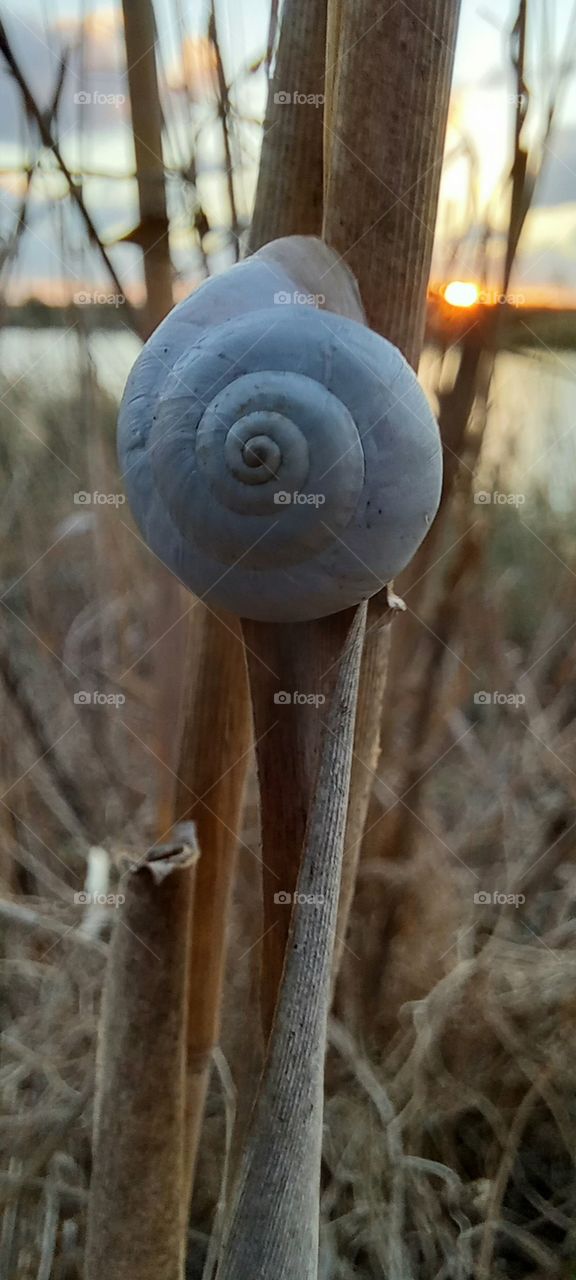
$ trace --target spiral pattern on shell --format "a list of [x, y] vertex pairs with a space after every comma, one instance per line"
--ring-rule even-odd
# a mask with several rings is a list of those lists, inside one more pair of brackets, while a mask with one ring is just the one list
[[397, 350], [360, 323], [310, 306], [259, 307], [199, 331], [179, 331], [175, 350], [169, 345], [169, 327], [178, 317], [179, 307], [163, 324], [140, 357], [129, 380], [120, 416], [120, 452], [131, 507], [151, 548], [195, 593], [213, 605], [247, 617], [276, 621], [308, 619], [339, 611], [377, 592], [407, 564], [426, 532], [439, 504], [441, 457], [438, 429], [415, 375]]

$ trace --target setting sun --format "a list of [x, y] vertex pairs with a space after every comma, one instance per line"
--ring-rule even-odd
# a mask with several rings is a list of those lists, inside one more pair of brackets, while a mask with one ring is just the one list
[[479, 290], [476, 284], [472, 282], [458, 281], [452, 281], [445, 287], [444, 294], [444, 300], [454, 307], [467, 308], [474, 306], [479, 300], [480, 295]]

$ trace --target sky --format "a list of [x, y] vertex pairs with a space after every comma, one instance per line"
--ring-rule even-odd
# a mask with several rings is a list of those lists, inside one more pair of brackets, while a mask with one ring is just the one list
[[[49, 103], [63, 50], [68, 60], [57, 125], [59, 144], [70, 168], [84, 174], [83, 195], [103, 238], [112, 247], [137, 221], [136, 187], [129, 177], [133, 162], [120, 5], [82, 0], [0, 0], [0, 13], [13, 48], [40, 104]], [[506, 215], [505, 182], [508, 169], [516, 97], [507, 59], [507, 35], [516, 12], [517, 0], [463, 0], [438, 218], [433, 279], [470, 278], [477, 273], [478, 247], [487, 215], [494, 230], [494, 258], [501, 254]], [[564, 77], [565, 87], [521, 246], [511, 290], [524, 300], [576, 305], [576, 7], [573, 0], [531, 0], [527, 80], [531, 94], [526, 133], [537, 155], [551, 89], [560, 83], [567, 30], [573, 33], [573, 70]], [[215, 266], [226, 263], [227, 201], [221, 170], [222, 140], [214, 112], [213, 51], [206, 37], [207, 7], [198, 0], [155, 0], [159, 37], [158, 61], [166, 121], [164, 158], [174, 171], [188, 166], [194, 153], [198, 170], [197, 190], [213, 231], [205, 244]], [[29, 197], [29, 226], [21, 238], [16, 259], [3, 274], [4, 294], [16, 303], [32, 295], [49, 302], [65, 301], [83, 288], [108, 287], [51, 157], [44, 152], [36, 165]], [[217, 7], [218, 32], [238, 120], [234, 136], [236, 197], [241, 215], [248, 220], [255, 179], [266, 87], [263, 71], [248, 72], [264, 51], [268, 24], [266, 0], [220, 0]], [[38, 159], [37, 137], [24, 118], [16, 89], [5, 66], [0, 68], [0, 238], [9, 241], [25, 186], [21, 165]], [[192, 227], [194, 188], [174, 172], [167, 182], [172, 221], [171, 248], [178, 275], [178, 293], [187, 293], [201, 277], [202, 265]], [[139, 249], [125, 244], [109, 251], [135, 302], [142, 292]]]

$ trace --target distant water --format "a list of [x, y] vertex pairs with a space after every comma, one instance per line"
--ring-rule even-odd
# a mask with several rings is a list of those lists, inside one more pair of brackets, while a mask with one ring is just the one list
[[[483, 455], [483, 471], [476, 486], [489, 488], [499, 464], [510, 489], [528, 493], [537, 486], [557, 510], [571, 510], [576, 505], [576, 353], [554, 352], [542, 347], [517, 354], [505, 353], [499, 357], [491, 392], [488, 425]], [[42, 396], [74, 389], [74, 379], [80, 379], [87, 348], [77, 334], [63, 330], [5, 329], [0, 332], [0, 371], [4, 386], [18, 382], [21, 395], [28, 385]], [[100, 331], [90, 336], [87, 350], [99, 383], [116, 398], [120, 398], [131, 367], [142, 344], [129, 330]], [[422, 358], [421, 379], [432, 401], [440, 372], [437, 352], [426, 350]]]
[[64, 328], [44, 329], [6, 328], [0, 330], [0, 372], [3, 382], [27, 381], [36, 392], [52, 387], [59, 393], [73, 390], [75, 378], [80, 381], [83, 362], [87, 352], [92, 362], [95, 373], [102, 387], [116, 397], [121, 396], [127, 377], [141, 347], [139, 339], [127, 329], [111, 330], [97, 330], [89, 337], [87, 345], [75, 332], [67, 332]]

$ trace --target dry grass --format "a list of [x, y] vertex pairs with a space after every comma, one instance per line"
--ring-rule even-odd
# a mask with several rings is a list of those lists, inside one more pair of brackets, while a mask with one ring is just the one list
[[[576, 954], [572, 919], [576, 878], [571, 864], [561, 862], [532, 898], [530, 909], [476, 907], [462, 894], [456, 941], [441, 962], [443, 973], [428, 990], [420, 968], [418, 993], [400, 1006], [397, 1029], [386, 1043], [378, 1033], [364, 1049], [340, 1021], [333, 1022], [329, 1060], [323, 1203], [322, 1276], [427, 1280], [541, 1276], [569, 1278], [576, 1249], [573, 1233], [575, 1191], [573, 1171], [576, 1040]], [[85, 1203], [90, 1171], [90, 1133], [95, 1027], [103, 958], [99, 947], [80, 943], [72, 911], [25, 899], [39, 914], [72, 930], [58, 942], [39, 925], [34, 930], [7, 923], [1, 978], [2, 1018], [1, 1073], [6, 1112], [2, 1124], [3, 1171], [0, 1184], [4, 1210], [1, 1275], [80, 1278]], [[211, 1094], [200, 1165], [191, 1246], [198, 1276], [221, 1178], [226, 1101], [216, 1076]], [[382, 991], [414, 985], [406, 950], [392, 942], [388, 964], [382, 962]], [[421, 944], [414, 930], [410, 951], [418, 967]], [[462, 888], [456, 876], [444, 889], [458, 895]], [[227, 1039], [233, 1042], [240, 1028], [228, 1028]]]
[[[576, 998], [574, 822], [575, 751], [573, 535], [536, 500], [519, 514], [513, 510], [482, 512], [473, 550], [459, 579], [450, 578], [451, 555], [429, 577], [427, 596], [410, 605], [435, 629], [449, 601], [449, 634], [437, 659], [430, 633], [418, 625], [418, 647], [402, 683], [386, 758], [376, 784], [342, 979], [339, 985], [328, 1060], [321, 1275], [324, 1280], [469, 1280], [572, 1279], [576, 1268], [574, 1201]], [[88, 1179], [95, 1036], [103, 964], [114, 911], [90, 924], [72, 896], [84, 883], [88, 849], [97, 841], [114, 857], [126, 845], [144, 852], [160, 764], [154, 756], [153, 571], [124, 510], [97, 511], [89, 533], [66, 536], [39, 568], [23, 575], [73, 511], [74, 488], [114, 490], [110, 403], [94, 389], [93, 419], [102, 427], [96, 439], [87, 435], [67, 452], [80, 483], [32, 439], [6, 450], [2, 463], [35, 504], [33, 522], [18, 501], [13, 539], [2, 555], [4, 681], [0, 754], [2, 781], [0, 874], [3, 883], [0, 1070], [2, 1093], [0, 1192], [4, 1213], [0, 1250], [0, 1275], [20, 1280], [81, 1280]], [[212, 1075], [190, 1239], [189, 1276], [199, 1280], [222, 1176], [226, 1132], [250, 1051], [254, 944], [258, 931], [256, 814], [252, 802], [246, 820], [232, 923], [221, 1069]], [[41, 425], [44, 442], [58, 453], [68, 448], [78, 416], [70, 404], [46, 416], [20, 385], [17, 412]], [[113, 689], [127, 698], [122, 707], [74, 707], [76, 687]], [[445, 548], [466, 526], [469, 499], [460, 491], [443, 534]], [[522, 692], [521, 706], [474, 704], [477, 689]], [[474, 892], [522, 894], [520, 905], [474, 903]], [[413, 715], [421, 714], [426, 680], [426, 734], [413, 733]]]

